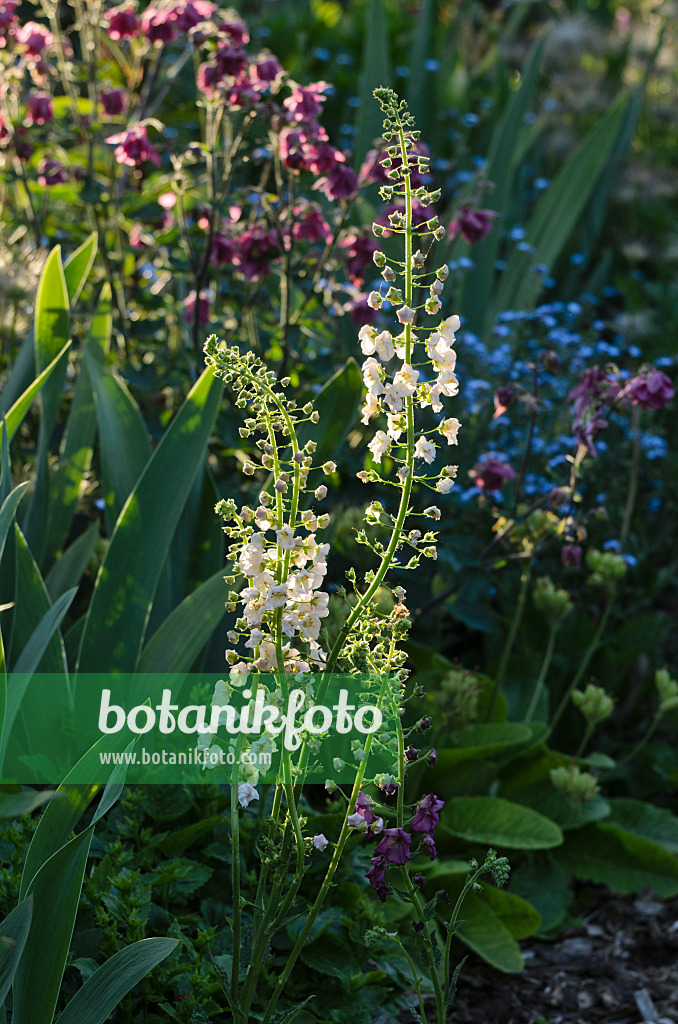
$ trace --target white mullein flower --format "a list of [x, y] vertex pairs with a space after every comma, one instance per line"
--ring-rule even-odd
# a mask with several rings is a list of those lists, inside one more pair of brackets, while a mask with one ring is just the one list
[[284, 550], [292, 550], [295, 546], [295, 538], [294, 533], [289, 524], [285, 524], [282, 528], [276, 530], [276, 537], [278, 546]]
[[404, 363], [395, 375], [390, 390], [390, 394], [395, 397], [401, 398], [410, 397], [414, 394], [419, 377], [419, 371], [412, 368], [410, 364]]
[[238, 801], [241, 807], [245, 808], [249, 806], [250, 802], [259, 799], [259, 795], [256, 789], [250, 783], [242, 783], [238, 785]]
[[425, 437], [421, 436], [416, 442], [414, 455], [416, 459], [423, 459], [425, 462], [430, 464], [434, 461], [436, 452], [436, 447], [432, 442], [428, 441]]
[[380, 402], [377, 396], [368, 390], [362, 410], [361, 422], [366, 425], [368, 424], [373, 415], [379, 412], [380, 408]]
[[445, 338], [449, 345], [453, 345], [455, 340], [455, 334], [459, 329], [462, 324], [458, 315], [452, 315], [444, 320], [440, 325], [438, 329], [441, 335]]
[[391, 360], [395, 353], [392, 335], [388, 331], [384, 331], [377, 336], [374, 343], [377, 354], [383, 362], [387, 362]]
[[313, 844], [314, 848], [320, 851], [324, 851], [328, 845], [328, 841], [324, 834], [318, 834], [313, 837]]
[[376, 310], [381, 308], [383, 304], [383, 299], [381, 295], [378, 291], [371, 291], [368, 296], [367, 301], [367, 305]]
[[438, 429], [440, 434], [447, 440], [448, 445], [458, 444], [458, 432], [461, 425], [460, 421], [455, 418], [449, 418], [443, 420], [439, 425]]
[[401, 324], [412, 324], [414, 317], [414, 310], [405, 304], [401, 308], [396, 311], [396, 316]]
[[383, 430], [378, 430], [373, 439], [369, 442], [368, 447], [372, 453], [375, 462], [380, 463], [383, 455], [386, 454], [390, 446], [391, 440]]
[[396, 414], [390, 413], [386, 415], [388, 424], [387, 431], [389, 437], [396, 441], [398, 440], [402, 433], [406, 431], [407, 427], [406, 417], [401, 413]]
[[452, 489], [454, 485], [454, 481], [450, 478], [442, 478], [437, 482], [436, 486], [436, 490], [440, 493], [445, 494], [449, 493]]

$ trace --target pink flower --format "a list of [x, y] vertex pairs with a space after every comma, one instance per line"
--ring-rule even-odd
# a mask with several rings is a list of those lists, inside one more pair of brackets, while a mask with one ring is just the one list
[[232, 110], [237, 110], [249, 107], [259, 99], [259, 95], [253, 86], [247, 74], [242, 73], [225, 93], [225, 104]]
[[362, 294], [350, 301], [344, 308], [349, 314], [353, 323], [359, 326], [366, 324], [376, 323], [379, 318], [379, 312], [369, 305], [367, 294]]
[[337, 162], [326, 178], [322, 178], [314, 184], [313, 189], [319, 189], [332, 201], [354, 197], [357, 191], [357, 176], [354, 170], [346, 164]]
[[306, 205], [297, 204], [294, 209], [294, 221], [292, 227], [292, 238], [296, 241], [306, 241], [313, 243], [322, 241], [328, 243], [333, 236], [329, 226], [318, 207], [310, 204]]
[[237, 77], [245, 72], [247, 65], [247, 55], [242, 47], [234, 45], [230, 42], [220, 42], [216, 52], [216, 60], [217, 74], [220, 79], [225, 76]]
[[654, 367], [632, 378], [621, 393], [620, 398], [629, 397], [634, 405], [638, 405], [644, 409], [663, 409], [675, 395], [674, 389], [668, 376]]
[[107, 116], [114, 117], [124, 112], [127, 106], [128, 98], [124, 90], [117, 88], [111, 88], [102, 91], [101, 96], [101, 100], [104, 113]]
[[222, 233], [217, 232], [213, 235], [210, 253], [210, 258], [212, 263], [219, 266], [231, 263], [235, 250], [235, 244], [233, 239]]
[[221, 34], [226, 35], [235, 45], [240, 46], [246, 45], [250, 39], [249, 32], [246, 23], [235, 16], [230, 16], [229, 20], [220, 22], [217, 27], [217, 31]]
[[148, 139], [146, 126], [140, 123], [128, 130], [109, 137], [105, 140], [107, 144], [116, 145], [115, 154], [116, 160], [120, 163], [133, 167], [139, 167], [148, 159], [158, 167], [161, 162], [160, 155], [151, 144]]
[[174, 8], [175, 22], [177, 30], [181, 32], [188, 33], [192, 28], [204, 21], [209, 20], [217, 9], [216, 5], [208, 0], [190, 0], [189, 1]]
[[141, 21], [141, 31], [151, 43], [159, 42], [165, 43], [172, 41], [176, 35], [176, 9], [170, 9], [162, 10], [152, 6], [143, 11]]
[[148, 247], [147, 243], [144, 236], [144, 226], [140, 223], [135, 223], [129, 233], [129, 244], [132, 249], [143, 249]]
[[280, 250], [277, 234], [256, 223], [253, 227], [247, 229], [237, 240], [233, 261], [245, 278], [251, 281], [256, 281], [270, 273], [270, 260], [279, 254]]
[[293, 88], [292, 95], [284, 100], [284, 106], [290, 113], [291, 119], [295, 121], [303, 121], [317, 118], [322, 110], [322, 105], [326, 99], [325, 93], [330, 87], [328, 83], [321, 81], [305, 87], [297, 86]]
[[[209, 323], [211, 306], [210, 300], [205, 292], [201, 291], [198, 303], [198, 325], [203, 326]], [[182, 304], [184, 311], [183, 315], [186, 322], [192, 323], [194, 319], [196, 300], [196, 293], [194, 289], [187, 295]]]
[[446, 803], [433, 794], [427, 794], [419, 803], [411, 822], [411, 826], [414, 831], [427, 832], [433, 832], [439, 823], [439, 814]]
[[342, 239], [341, 248], [345, 251], [344, 255], [347, 272], [351, 281], [358, 286], [363, 285], [365, 277], [364, 272], [366, 267], [372, 265], [372, 257], [378, 247], [372, 235], [366, 232], [359, 232], [352, 230]]
[[505, 481], [516, 479], [516, 474], [511, 466], [492, 454], [487, 454], [481, 458], [470, 472], [476, 486], [485, 491], [500, 491]]
[[493, 219], [499, 215], [496, 211], [488, 210], [474, 210], [464, 207], [454, 221], [450, 224], [449, 229], [453, 236], [461, 233], [466, 240], [473, 244], [479, 242], [491, 231]]
[[30, 124], [38, 125], [42, 125], [54, 119], [54, 111], [52, 97], [46, 93], [33, 92], [29, 94], [27, 102], [27, 119]]
[[561, 550], [561, 562], [563, 566], [571, 568], [576, 568], [580, 565], [582, 557], [582, 548], [576, 544], [565, 544]]
[[39, 57], [41, 53], [51, 45], [53, 41], [53, 36], [47, 29], [35, 22], [30, 21], [16, 29], [16, 40], [24, 47], [27, 55], [33, 57]]
[[403, 866], [410, 858], [409, 848], [411, 844], [411, 837], [401, 828], [384, 829], [381, 840], [375, 848], [375, 853], [383, 855], [387, 863]]
[[18, 21], [18, 17], [14, 12], [19, 3], [19, 0], [1, 0], [0, 5], [0, 49], [4, 49], [7, 45], [9, 40], [15, 36], [16, 25]]
[[115, 41], [136, 36], [141, 28], [141, 22], [133, 9], [123, 4], [105, 13], [104, 18], [109, 22], [108, 33], [111, 39]]
[[281, 78], [283, 72], [283, 68], [274, 56], [269, 55], [260, 58], [255, 63], [250, 65], [249, 72], [250, 77], [255, 87], [261, 91], [268, 89], [274, 83]]
[[68, 175], [64, 167], [58, 160], [47, 158], [40, 161], [38, 168], [38, 183], [43, 186], [51, 186], [63, 183], [68, 181]]
[[579, 444], [584, 445], [592, 456], [596, 455], [594, 440], [595, 434], [608, 425], [606, 420], [602, 418], [601, 412], [605, 405], [613, 403], [620, 395], [619, 385], [613, 378], [609, 378], [598, 365], [581, 372], [579, 382], [568, 394], [567, 401], [573, 403], [574, 418], [573, 427]]

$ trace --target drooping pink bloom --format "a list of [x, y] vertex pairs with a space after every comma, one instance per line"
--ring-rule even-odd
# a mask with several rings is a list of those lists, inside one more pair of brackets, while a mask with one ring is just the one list
[[368, 825], [373, 824], [377, 819], [372, 807], [372, 803], [368, 795], [360, 791], [356, 800], [355, 809], [355, 813], [361, 814], [361, 816]]
[[494, 455], [488, 454], [481, 458], [470, 472], [476, 486], [485, 491], [499, 491], [505, 482], [516, 478], [516, 474], [512, 467]]
[[357, 193], [357, 174], [346, 163], [336, 162], [334, 166], [327, 177], [319, 179], [312, 188], [321, 190], [330, 201], [352, 198]]
[[232, 110], [239, 110], [245, 108], [249, 108], [259, 100], [259, 94], [254, 88], [247, 74], [244, 73], [239, 76], [225, 92], [225, 105]]
[[121, 114], [127, 109], [128, 99], [126, 92], [122, 89], [116, 88], [102, 90], [101, 97], [102, 106], [105, 116], [114, 117]]
[[151, 6], [143, 11], [141, 19], [141, 31], [151, 43], [159, 42], [164, 44], [172, 41], [176, 36], [176, 9], [161, 9]]
[[51, 186], [64, 183], [68, 180], [68, 175], [64, 167], [57, 159], [46, 158], [40, 161], [38, 168], [38, 183], [43, 186]]
[[261, 225], [255, 225], [243, 232], [236, 241], [236, 249], [233, 256], [233, 262], [247, 280], [256, 281], [270, 272], [270, 260], [279, 255], [280, 249], [277, 234]]
[[[198, 325], [203, 326], [209, 323], [210, 319], [211, 301], [205, 292], [201, 291], [198, 301]], [[184, 311], [183, 315], [186, 322], [193, 323], [196, 305], [196, 293], [193, 289], [183, 301], [182, 305]]]
[[140, 167], [145, 161], [149, 160], [157, 166], [161, 163], [160, 155], [150, 142], [148, 138], [146, 126], [140, 123], [128, 130], [109, 137], [105, 140], [107, 144], [116, 145], [115, 155], [117, 162], [133, 167]]
[[290, 113], [290, 119], [296, 121], [305, 121], [311, 119], [317, 119], [322, 110], [322, 105], [326, 99], [325, 93], [330, 87], [328, 82], [320, 81], [306, 86], [295, 86], [290, 97], [286, 98], [283, 105]]
[[139, 33], [141, 26], [141, 21], [133, 9], [124, 4], [110, 10], [104, 14], [104, 18], [109, 22], [108, 33], [111, 39], [115, 41], [134, 37]]
[[268, 90], [272, 85], [282, 77], [283, 73], [283, 69], [278, 60], [272, 55], [265, 55], [249, 66], [249, 76], [255, 88], [260, 91]]
[[561, 562], [563, 566], [571, 568], [578, 568], [581, 563], [582, 555], [582, 549], [580, 545], [574, 544], [565, 544], [561, 550]]
[[43, 51], [52, 45], [53, 37], [51, 33], [44, 27], [36, 22], [30, 21], [17, 28], [15, 34], [17, 42], [24, 48], [27, 56], [39, 58]]
[[439, 823], [439, 816], [440, 812], [446, 803], [433, 794], [427, 794], [419, 803], [412, 819], [411, 826], [413, 830], [424, 832], [433, 832]]
[[461, 233], [466, 240], [473, 244], [482, 241], [491, 230], [493, 225], [493, 220], [499, 215], [497, 211], [473, 209], [464, 206], [455, 220], [451, 222], [449, 229], [453, 237]]
[[220, 232], [216, 232], [212, 239], [210, 254], [210, 261], [217, 266], [226, 265], [232, 262], [235, 246], [234, 240], [228, 236]]
[[296, 241], [306, 241], [313, 243], [322, 241], [328, 243], [332, 237], [332, 232], [329, 225], [318, 207], [312, 204], [303, 205], [298, 203], [294, 209], [294, 221], [292, 227], [292, 238]]
[[245, 51], [242, 47], [235, 45], [230, 41], [219, 43], [215, 56], [217, 73], [217, 77], [220, 79], [226, 76], [237, 77], [244, 73], [247, 67], [247, 56]]
[[579, 444], [584, 445], [592, 456], [597, 455], [593, 436], [608, 425], [601, 413], [606, 404], [611, 404], [619, 398], [620, 390], [618, 382], [609, 376], [597, 365], [581, 372], [579, 382], [568, 394], [567, 401], [573, 403], [574, 418], [573, 427]]
[[4, 49], [8, 44], [9, 40], [14, 38], [18, 21], [18, 17], [14, 11], [19, 4], [19, 0], [0, 0], [0, 49]]
[[234, 45], [241, 46], [245, 45], [250, 41], [249, 31], [245, 22], [235, 16], [229, 16], [228, 20], [224, 20], [220, 21], [217, 27], [218, 33], [227, 36]]
[[365, 276], [364, 272], [366, 267], [373, 266], [372, 256], [378, 247], [371, 233], [350, 230], [341, 241], [340, 246], [344, 253], [346, 269], [350, 280], [359, 287], [364, 283]]
[[377, 844], [375, 850], [376, 854], [383, 856], [387, 863], [403, 866], [410, 858], [410, 853], [411, 837], [401, 828], [393, 828], [383, 830], [381, 841]]
[[217, 9], [217, 5], [208, 1], [210, 0], [187, 0], [187, 2], [181, 4], [174, 8], [175, 23], [176, 27], [179, 32], [188, 33], [192, 28], [204, 21], [209, 20]]
[[29, 124], [42, 125], [54, 119], [54, 111], [53, 102], [51, 97], [48, 93], [31, 92], [28, 97], [27, 104], [27, 120]]
[[631, 379], [621, 393], [620, 398], [630, 398], [632, 403], [644, 409], [663, 409], [674, 396], [675, 392], [670, 378], [655, 367], [653, 367], [647, 371], [639, 374]]
[[495, 413], [494, 411], [493, 419], [500, 417], [509, 407], [512, 403], [515, 397], [514, 389], [509, 385], [504, 385], [497, 388], [494, 398]]

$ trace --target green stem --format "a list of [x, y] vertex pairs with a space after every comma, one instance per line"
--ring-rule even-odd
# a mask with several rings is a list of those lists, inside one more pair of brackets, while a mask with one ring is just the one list
[[640, 438], [640, 406], [634, 406], [632, 413], [632, 438], [633, 436], [631, 467], [627, 499], [620, 534], [620, 543], [623, 551], [628, 539], [637, 493], [641, 449]]
[[552, 734], [567, 706], [571, 695], [578, 685], [584, 675], [599, 644], [607, 622], [612, 604], [612, 595], [608, 594], [605, 607], [593, 637], [587, 649], [576, 673], [566, 690], [551, 722], [548, 735]]
[[535, 685], [531, 700], [524, 719], [525, 725], [530, 722], [536, 710], [553, 656], [558, 628], [558, 625], [552, 625], [550, 631], [547, 646], [539, 675]]
[[575, 759], [580, 759], [595, 729], [595, 723], [588, 723], [580, 743], [575, 754]]
[[507, 638], [502, 653], [492, 690], [485, 719], [486, 722], [491, 720], [497, 697], [503, 683], [509, 659], [512, 652], [517, 634], [522, 621], [532, 570], [532, 562], [531, 553], [529, 553], [523, 569], [517, 603]]
[[[237, 753], [233, 767], [231, 779], [231, 812], [232, 882], [233, 928], [233, 944], [231, 986], [231, 992], [233, 1001], [236, 1005], [239, 997], [239, 979], [241, 936], [240, 877], [239, 820], [238, 785], [239, 767]], [[236, 749], [238, 751], [242, 740], [240, 736]]]
[[645, 733], [631, 751], [620, 761], [616, 765], [612, 772], [616, 773], [622, 767], [634, 759], [646, 745], [653, 735], [662, 717], [661, 713], [657, 712]]

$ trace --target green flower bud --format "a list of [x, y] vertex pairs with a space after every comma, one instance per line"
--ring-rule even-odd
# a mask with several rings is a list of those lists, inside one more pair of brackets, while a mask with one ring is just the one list
[[604, 689], [593, 684], [589, 684], [584, 691], [575, 690], [572, 694], [572, 700], [575, 705], [582, 713], [590, 726], [594, 726], [609, 717], [613, 710], [614, 704], [613, 700]]
[[609, 594], [614, 593], [619, 582], [626, 576], [627, 564], [621, 556], [612, 552], [602, 552], [591, 548], [586, 555], [587, 566], [593, 571], [587, 581], [590, 585], [603, 588]]
[[561, 766], [550, 771], [550, 776], [552, 783], [556, 789], [564, 793], [574, 800], [583, 803], [590, 801], [599, 793], [599, 786], [597, 780], [590, 772], [582, 771], [576, 764], [569, 767]]
[[656, 671], [655, 676], [655, 684], [660, 700], [658, 712], [661, 715], [678, 707], [678, 682], [672, 678], [665, 667]]
[[572, 610], [572, 601], [568, 592], [555, 586], [549, 577], [541, 577], [537, 581], [533, 594], [533, 600], [536, 607], [545, 617], [551, 627], [557, 627]]

